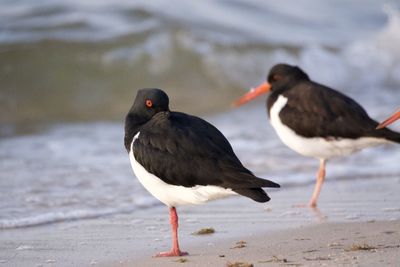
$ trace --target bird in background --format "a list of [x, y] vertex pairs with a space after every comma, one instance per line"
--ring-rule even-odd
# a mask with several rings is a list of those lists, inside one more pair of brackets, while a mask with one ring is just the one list
[[251, 171], [245, 168], [235, 154], [229, 142], [219, 130], [209, 123], [200, 118], [183, 113], [169, 111], [169, 99], [166, 93], [159, 89], [142, 89], [137, 92], [135, 100], [125, 119], [125, 133], [124, 142], [134, 173], [145, 188], [156, 198], [169, 207], [170, 219], [172, 230], [172, 251], [158, 253], [156, 256], [180, 256], [188, 254], [180, 250], [178, 239], [178, 217], [175, 207], [188, 204], [201, 204], [208, 201], [238, 194], [259, 202], [266, 202], [271, 200], [262, 187], [279, 187], [277, 183], [254, 176]]
[[400, 110], [399, 110], [393, 114], [388, 118], [379, 124], [376, 129], [381, 129], [391, 124], [397, 120], [400, 119]]
[[385, 128], [378, 130], [374, 129], [379, 125], [376, 121], [370, 118], [366, 111], [355, 101], [349, 97], [335, 90], [311, 80], [307, 74], [299, 67], [286, 64], [277, 64], [271, 68], [266, 81], [234, 102], [234, 106], [239, 106], [265, 93], [270, 92], [266, 104], [269, 117], [272, 126], [283, 143], [293, 150], [302, 155], [319, 159], [320, 163], [314, 191], [307, 206], [316, 207], [326, 173], [325, 168], [327, 160], [337, 157], [345, 156], [365, 148], [388, 143], [400, 143], [400, 134]]

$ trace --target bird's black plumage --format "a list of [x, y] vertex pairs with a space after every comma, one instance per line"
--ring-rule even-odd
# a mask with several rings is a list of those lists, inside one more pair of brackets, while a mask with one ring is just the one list
[[268, 113], [279, 96], [282, 95], [288, 99], [286, 104], [279, 114], [282, 123], [289, 127], [299, 135], [309, 138], [314, 137], [333, 138], [338, 139], [343, 138], [356, 139], [362, 137], [371, 137], [384, 138], [391, 141], [400, 143], [400, 134], [389, 129], [385, 128], [380, 130], [376, 130], [378, 122], [370, 118], [366, 111], [357, 102], [343, 94], [335, 90], [312, 81], [300, 68], [284, 64], [278, 64], [272, 68], [268, 76], [268, 81], [271, 85], [271, 93], [268, 98], [267, 103]]
[[[231, 189], [240, 194], [251, 198], [256, 201], [265, 202], [270, 199], [261, 187], [280, 187], [275, 183], [255, 176], [241, 164], [228, 141], [219, 130], [209, 123], [200, 118], [182, 113], [170, 111], [168, 107], [168, 97], [161, 89], [142, 89], [138, 93], [135, 101], [130, 111], [126, 117], [125, 126], [125, 146], [129, 153], [133, 137], [140, 132], [139, 137], [134, 141], [132, 148], [135, 159], [149, 172], [153, 174], [168, 184], [189, 187], [193, 187], [197, 185], [213, 185]], [[155, 111], [145, 105], [147, 100], [151, 100]]]
[[336, 157], [347, 155], [364, 148], [386, 143], [390, 141], [400, 143], [400, 134], [385, 128], [380, 130], [376, 130], [378, 123], [369, 117], [367, 113], [357, 102], [337, 91], [312, 81], [305, 72], [298, 67], [285, 64], [277, 64], [270, 71], [267, 77], [267, 81], [261, 84], [234, 102], [235, 105], [241, 105], [264, 93], [271, 92], [267, 100], [267, 108], [271, 123], [282, 141], [293, 150], [303, 155], [318, 158], [320, 162], [315, 188], [309, 203], [309, 207], [316, 207], [323, 183], [325, 179], [326, 160]]

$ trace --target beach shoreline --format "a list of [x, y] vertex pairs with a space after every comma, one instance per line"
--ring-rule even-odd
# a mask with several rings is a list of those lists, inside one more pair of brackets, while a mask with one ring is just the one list
[[400, 220], [394, 221], [380, 221], [341, 223], [322, 223], [309, 225], [305, 227], [298, 227], [291, 229], [272, 231], [244, 237], [217, 241], [213, 243], [189, 247], [194, 253], [188, 256], [171, 258], [158, 258], [150, 257], [111, 264], [115, 266], [176, 266], [180, 263], [184, 266], [231, 266], [266, 266], [389, 266], [395, 266], [398, 262], [398, 256], [400, 252]]
[[[156, 266], [175, 266], [179, 264], [186, 266], [224, 266], [229, 262], [242, 261], [251, 263], [255, 266], [265, 266], [284, 265], [310, 266], [324, 264], [328, 266], [353, 265], [371, 266], [381, 264], [393, 265], [399, 252], [400, 218], [400, 181], [397, 177], [384, 179], [357, 179], [345, 181], [328, 181], [324, 186], [318, 210], [292, 207], [307, 200], [313, 189], [312, 185], [268, 191], [271, 198], [270, 202], [263, 204], [256, 203], [244, 197], [234, 197], [197, 206], [187, 206], [177, 209], [180, 220], [179, 229], [181, 248], [190, 253], [182, 263], [176, 262], [181, 258], [152, 258], [156, 253], [170, 249], [171, 236], [168, 215], [168, 210], [164, 205], [129, 213], [91, 219], [65, 222], [26, 228], [4, 229], [0, 231], [0, 266]], [[209, 227], [215, 228], [215, 233], [203, 236], [191, 235], [197, 230]], [[352, 245], [365, 245], [372, 247], [365, 250], [351, 251]], [[239, 241], [244, 241], [242, 248], [233, 248], [240, 245]], [[338, 243], [339, 248], [330, 247], [334, 243]]]

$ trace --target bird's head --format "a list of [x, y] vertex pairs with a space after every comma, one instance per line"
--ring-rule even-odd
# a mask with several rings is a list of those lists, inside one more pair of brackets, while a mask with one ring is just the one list
[[132, 106], [127, 115], [127, 119], [136, 120], [134, 124], [141, 124], [145, 123], [151, 119], [157, 113], [165, 111], [169, 111], [169, 99], [167, 95], [163, 90], [154, 88], [147, 88], [145, 89], [140, 89], [137, 93], [136, 97]]
[[244, 104], [248, 102], [265, 93], [272, 91], [278, 87], [302, 80], [309, 80], [309, 76], [298, 67], [280, 63], [282, 64], [277, 64], [272, 67], [268, 73], [266, 81], [258, 86], [252, 89], [247, 93], [238, 99], [232, 104], [235, 106], [239, 106]]

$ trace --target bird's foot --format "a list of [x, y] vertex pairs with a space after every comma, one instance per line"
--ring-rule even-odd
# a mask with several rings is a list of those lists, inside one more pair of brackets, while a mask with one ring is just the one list
[[176, 250], [170, 250], [172, 251], [162, 252], [161, 252], [155, 255], [155, 257], [174, 257], [185, 256], [189, 255], [187, 252], [183, 252], [179, 250], [175, 251]]
[[317, 202], [315, 201], [311, 201], [308, 203], [308, 207], [315, 209], [317, 208]]

